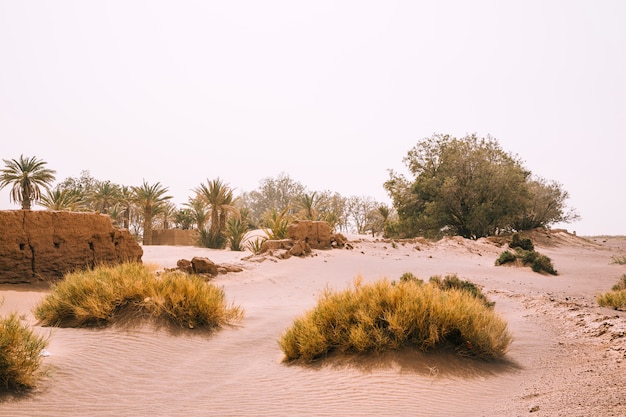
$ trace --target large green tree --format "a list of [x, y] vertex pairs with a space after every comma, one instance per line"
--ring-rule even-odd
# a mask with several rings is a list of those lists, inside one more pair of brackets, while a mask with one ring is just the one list
[[[475, 135], [469, 135], [459, 139], [446, 135], [436, 134], [421, 141], [409, 151], [404, 161], [414, 178], [413, 182], [391, 170], [390, 179], [384, 184], [398, 214], [398, 223], [391, 227], [398, 235], [407, 236], [423, 235], [433, 237], [443, 234], [455, 234], [470, 238], [478, 238], [520, 226], [531, 210], [529, 203], [535, 197], [542, 200], [541, 204], [535, 201], [536, 205], [549, 204], [554, 210], [551, 215], [539, 224], [546, 225], [566, 218], [561, 215], [565, 209], [563, 201], [566, 195], [556, 193], [548, 194], [536, 192], [546, 185], [532, 182], [530, 173], [517, 157], [505, 152], [493, 137], [479, 138]], [[558, 202], [553, 197], [559, 197]]]
[[144, 180], [141, 186], [132, 187], [134, 204], [139, 208], [143, 216], [143, 245], [152, 245], [152, 229], [154, 217], [162, 212], [166, 206], [167, 201], [173, 197], [166, 195], [169, 189], [159, 183], [149, 184]]
[[55, 179], [54, 175], [56, 171], [46, 168], [46, 162], [35, 157], [25, 157], [22, 154], [18, 159], [4, 160], [5, 168], [0, 171], [0, 190], [11, 184], [10, 200], [21, 205], [23, 210], [30, 210], [33, 202], [37, 202], [41, 197], [42, 193], [42, 188], [48, 190], [50, 185]]

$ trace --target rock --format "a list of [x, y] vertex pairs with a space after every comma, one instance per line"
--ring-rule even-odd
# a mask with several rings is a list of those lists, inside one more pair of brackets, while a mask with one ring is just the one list
[[283, 239], [279, 240], [265, 240], [261, 246], [260, 253], [270, 252], [283, 249], [287, 250], [292, 248], [294, 242], [290, 239]]
[[298, 241], [294, 243], [294, 244], [288, 252], [291, 256], [305, 256], [311, 254], [312, 250], [308, 243], [304, 241]]
[[209, 274], [214, 276], [218, 274], [218, 266], [214, 262], [209, 259], [205, 257], [194, 257], [191, 261], [192, 266], [193, 270], [193, 273], [198, 274]]
[[178, 269], [186, 273], [191, 274], [194, 272], [192, 262], [186, 259], [181, 259], [177, 261], [177, 265]]
[[331, 247], [331, 226], [326, 222], [320, 221], [297, 220], [290, 224], [287, 234], [289, 239], [296, 241], [304, 241], [313, 249], [327, 249]]
[[82, 268], [91, 267], [100, 264], [112, 264], [130, 261], [140, 262], [144, 251], [127, 230], [114, 228], [109, 217], [98, 213], [86, 213], [55, 211], [10, 210], [0, 212], [0, 283], [33, 283], [43, 281], [50, 282], [61, 279], [66, 272]]

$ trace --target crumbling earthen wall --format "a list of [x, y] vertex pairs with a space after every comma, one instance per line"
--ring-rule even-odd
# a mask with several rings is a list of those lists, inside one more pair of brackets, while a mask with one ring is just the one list
[[118, 263], [131, 260], [140, 262], [144, 251], [127, 230], [113, 228], [109, 217], [98, 213], [85, 213], [53, 211], [10, 210], [12, 211], [0, 211], [0, 283], [32, 283], [40, 281], [52, 281], [60, 279], [66, 272], [103, 263]]

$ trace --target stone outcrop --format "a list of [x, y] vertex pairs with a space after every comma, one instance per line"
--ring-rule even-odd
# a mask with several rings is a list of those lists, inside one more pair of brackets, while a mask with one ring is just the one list
[[199, 275], [211, 278], [219, 274], [224, 274], [232, 272], [240, 272], [244, 269], [236, 265], [222, 264], [217, 264], [208, 258], [204, 257], [193, 257], [191, 260], [181, 259], [177, 261], [177, 269], [186, 273]]
[[141, 247], [127, 230], [113, 228], [110, 217], [96, 213], [85, 213], [53, 211], [10, 210], [12, 211], [0, 211], [0, 283], [33, 283], [43, 281], [49, 282], [61, 279], [66, 272], [101, 264], [110, 264], [131, 261], [141, 262], [143, 251]]
[[297, 256], [299, 257], [311, 255], [314, 249], [321, 249], [342, 248], [346, 246], [347, 240], [342, 234], [333, 234], [330, 226], [327, 222], [319, 221], [296, 220], [289, 226], [287, 234], [289, 238], [278, 240], [267, 240], [263, 242], [259, 254], [267, 254], [282, 259], [286, 259], [292, 256]]
[[331, 237], [332, 231], [330, 226], [327, 222], [321, 221], [312, 221], [296, 220], [289, 225], [287, 235], [288, 238], [294, 241], [304, 241], [313, 249], [323, 249], [330, 248]]

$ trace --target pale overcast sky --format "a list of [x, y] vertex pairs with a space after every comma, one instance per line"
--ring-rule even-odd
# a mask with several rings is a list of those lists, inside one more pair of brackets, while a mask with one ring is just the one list
[[[239, 192], [257, 189], [260, 179], [286, 173], [312, 191], [328, 190], [390, 202], [382, 186], [390, 169], [404, 172], [403, 157], [419, 140], [435, 133], [492, 135], [504, 150], [518, 155], [535, 175], [562, 183], [583, 220], [564, 227], [579, 234], [626, 234], [624, 178], [626, 142], [626, 0], [417, 1], [215, 1], [117, 0], [36, 1], [0, 0], [0, 159], [13, 159], [22, 154], [46, 160], [59, 181], [88, 169], [94, 178], [130, 185], [159, 182], [168, 187], [176, 203], [183, 204], [201, 182], [219, 177]], [[16, 208], [5, 189], [0, 192], [0, 209]]]

